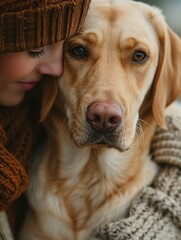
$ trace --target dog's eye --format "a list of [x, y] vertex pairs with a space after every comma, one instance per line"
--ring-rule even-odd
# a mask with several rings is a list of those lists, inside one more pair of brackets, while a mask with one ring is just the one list
[[143, 51], [136, 51], [133, 56], [132, 61], [138, 63], [142, 63], [146, 61], [148, 57]]
[[87, 52], [86, 49], [82, 46], [75, 46], [77, 47], [73, 47], [70, 51], [73, 56], [80, 58], [86, 57], [87, 56]]

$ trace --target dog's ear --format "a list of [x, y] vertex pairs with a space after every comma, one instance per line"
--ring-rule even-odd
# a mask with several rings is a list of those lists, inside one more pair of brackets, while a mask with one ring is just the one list
[[158, 16], [152, 15], [152, 22], [158, 38], [160, 46], [159, 59], [157, 70], [154, 81], [153, 92], [153, 98], [152, 107], [153, 115], [158, 125], [164, 128], [166, 127], [164, 112], [165, 112], [165, 108], [175, 100], [181, 95], [181, 39], [169, 28], [165, 22], [165, 20], [161, 17], [161, 13], [157, 13]]
[[57, 95], [58, 88], [57, 83], [57, 79], [55, 78], [47, 78], [41, 81], [43, 82], [41, 87], [42, 95], [41, 113], [40, 114], [40, 122], [41, 122], [45, 119], [53, 104]]

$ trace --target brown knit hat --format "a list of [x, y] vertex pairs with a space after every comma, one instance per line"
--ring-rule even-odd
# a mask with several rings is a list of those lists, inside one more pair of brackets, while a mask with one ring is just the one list
[[76, 32], [84, 20], [89, 6], [90, 0], [0, 0], [0, 53], [9, 52], [14, 52], [27, 50], [37, 48], [57, 42], [62, 40], [66, 38]]

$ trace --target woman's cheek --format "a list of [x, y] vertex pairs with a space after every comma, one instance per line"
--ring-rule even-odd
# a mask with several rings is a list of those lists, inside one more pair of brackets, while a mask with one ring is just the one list
[[25, 77], [32, 71], [35, 66], [34, 65], [30, 59], [24, 57], [20, 57], [20, 55], [17, 59], [17, 57], [14, 53], [14, 55], [10, 55], [4, 58], [4, 61], [0, 61], [0, 63], [2, 62], [2, 64], [0, 68], [1, 72], [1, 73], [5, 78], [14, 79], [20, 79]]

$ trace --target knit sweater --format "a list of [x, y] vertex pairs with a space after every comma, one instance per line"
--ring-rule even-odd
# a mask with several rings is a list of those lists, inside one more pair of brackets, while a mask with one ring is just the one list
[[[153, 138], [150, 152], [154, 161], [160, 164], [160, 172], [150, 187], [146, 187], [133, 201], [129, 211], [128, 217], [115, 222], [105, 224], [96, 229], [91, 239], [98, 240], [173, 240], [181, 240], [181, 188], [180, 184], [181, 178], [181, 118], [177, 117], [167, 117], [166, 119], [168, 128], [167, 131], [158, 127]], [[7, 226], [5, 216], [1, 214], [0, 219], [0, 230], [6, 235], [8, 240], [12, 239], [9, 227]]]
[[94, 235], [97, 240], [147, 240], [181, 240], [181, 166], [181, 118], [177, 117], [168, 117], [166, 118], [168, 128], [167, 131], [158, 127], [153, 138], [151, 149], [151, 154], [154, 161], [160, 164], [161, 170], [151, 186], [146, 188], [133, 200], [131, 208], [130, 208], [128, 217], [115, 222], [105, 224], [97, 229]]

